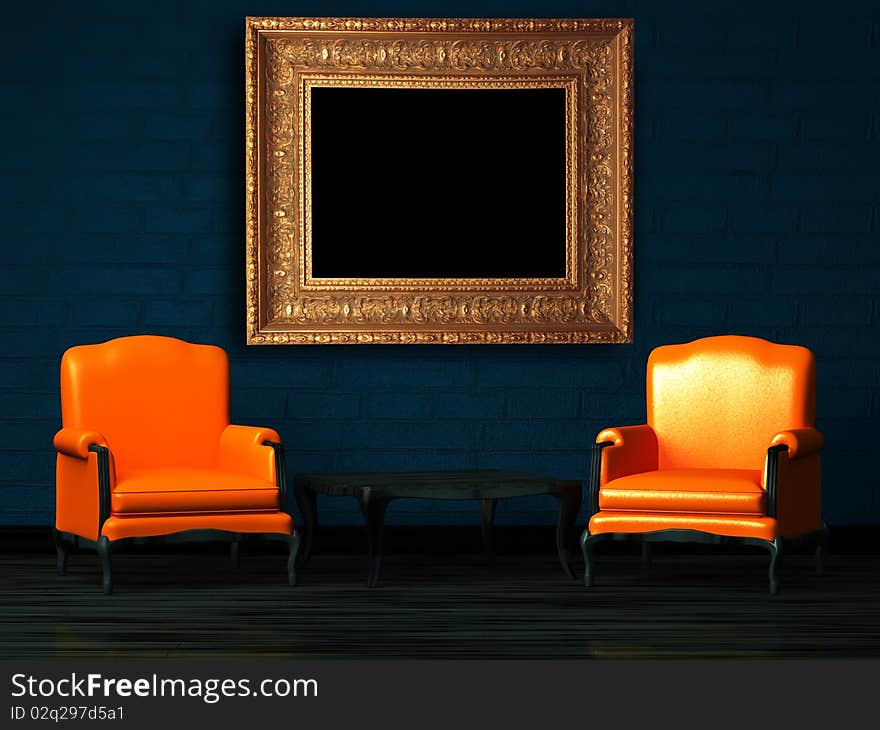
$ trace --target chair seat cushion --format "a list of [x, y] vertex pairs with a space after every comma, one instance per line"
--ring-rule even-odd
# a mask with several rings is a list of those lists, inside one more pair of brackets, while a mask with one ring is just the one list
[[645, 472], [612, 480], [599, 489], [599, 505], [601, 510], [622, 511], [650, 511], [684, 513], [707, 513], [760, 515], [765, 513], [765, 492], [761, 484], [761, 472], [756, 470], [722, 469], [676, 469]]
[[254, 477], [221, 470], [205, 469], [164, 469], [130, 474], [118, 481], [111, 496], [111, 511], [115, 514], [136, 514], [254, 510], [277, 510], [279, 506], [278, 490], [275, 484]]

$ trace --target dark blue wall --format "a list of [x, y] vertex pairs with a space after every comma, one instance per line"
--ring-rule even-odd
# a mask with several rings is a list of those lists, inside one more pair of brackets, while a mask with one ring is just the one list
[[[81, 1], [6, 8], [2, 25], [0, 199], [3, 263], [0, 273], [0, 524], [51, 522], [53, 514], [53, 433], [59, 425], [57, 367], [66, 347], [144, 331], [220, 344], [233, 358], [234, 420], [278, 427], [288, 444], [290, 470], [511, 467], [582, 478], [586, 444], [602, 426], [644, 421], [644, 359], [658, 345], [728, 331], [806, 345], [816, 352], [819, 370], [819, 426], [825, 433], [825, 512], [829, 523], [879, 523], [880, 503], [874, 447], [878, 433], [880, 231], [880, 16], [871, 3], [702, 3], [527, 1], [518, 2], [153, 0], [139, 2]], [[243, 20], [244, 15], [633, 16], [636, 20], [636, 220], [635, 343], [628, 346], [534, 347], [244, 347]], [[454, 505], [447, 512], [403, 502], [388, 517], [399, 522], [478, 522], [475, 505]], [[540, 523], [552, 520], [552, 503], [536, 500], [503, 505], [498, 521]], [[352, 506], [327, 503], [326, 521], [355, 521]]]

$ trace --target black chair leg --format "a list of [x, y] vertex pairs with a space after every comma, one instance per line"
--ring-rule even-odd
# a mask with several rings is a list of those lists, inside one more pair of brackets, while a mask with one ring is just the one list
[[592, 555], [592, 548], [594, 544], [604, 539], [605, 534], [595, 535], [590, 535], [588, 530], [585, 530], [582, 535], [581, 540], [582, 551], [585, 565], [584, 580], [584, 585], [589, 588], [593, 586]]
[[782, 548], [782, 537], [777, 537], [772, 541], [768, 541], [767, 544], [770, 554], [769, 577], [769, 587], [771, 595], [776, 595], [779, 588], [779, 580], [777, 574], [777, 565], [781, 558]]
[[111, 544], [106, 536], [100, 536], [96, 544], [97, 553], [101, 561], [102, 569], [102, 584], [104, 595], [111, 595], [113, 590], [112, 575], [111, 552]]
[[67, 560], [69, 555], [70, 547], [64, 536], [64, 533], [54, 529], [53, 534], [56, 551], [56, 565], [58, 574], [61, 576], [65, 575]]

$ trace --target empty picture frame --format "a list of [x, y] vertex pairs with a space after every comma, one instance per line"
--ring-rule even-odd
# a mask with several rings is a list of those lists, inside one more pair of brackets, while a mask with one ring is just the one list
[[633, 22], [628, 19], [434, 19], [248, 18], [246, 22], [246, 330], [248, 344], [469, 343], [615, 343], [632, 341]]

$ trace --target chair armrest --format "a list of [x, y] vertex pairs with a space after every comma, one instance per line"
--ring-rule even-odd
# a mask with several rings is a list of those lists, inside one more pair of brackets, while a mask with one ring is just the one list
[[592, 451], [592, 458], [588, 486], [587, 519], [599, 511], [599, 492], [600, 486], [614, 479], [632, 474], [656, 470], [658, 463], [658, 450], [656, 434], [651, 427], [646, 425], [629, 426], [606, 429], [599, 433]]
[[57, 432], [53, 440], [53, 445], [58, 452], [67, 456], [82, 459], [88, 459], [89, 447], [93, 445], [101, 445], [106, 446], [106, 441], [102, 435], [95, 431], [65, 427]]
[[798, 428], [780, 432], [773, 437], [768, 448], [762, 482], [766, 492], [768, 517], [779, 519], [782, 529], [800, 533], [817, 529], [821, 524], [821, 476], [819, 464], [819, 455], [824, 442], [822, 434], [814, 428]]
[[611, 443], [602, 454], [602, 465], [599, 483], [604, 484], [614, 479], [633, 474], [656, 470], [658, 466], [658, 444], [655, 432], [648, 424], [604, 429], [596, 438], [596, 444]]
[[789, 461], [817, 454], [821, 451], [824, 441], [822, 434], [814, 428], [799, 428], [780, 432], [771, 439], [771, 447], [778, 446], [787, 446]]
[[85, 537], [96, 541], [101, 534], [102, 526], [111, 515], [111, 495], [116, 483], [115, 462], [103, 436], [94, 431], [63, 427], [52, 440], [58, 452], [56, 463], [56, 529]]
[[268, 481], [277, 482], [275, 448], [266, 443], [280, 444], [281, 438], [274, 429], [237, 425], [228, 425], [220, 435], [220, 467], [231, 471], [248, 474]]

